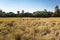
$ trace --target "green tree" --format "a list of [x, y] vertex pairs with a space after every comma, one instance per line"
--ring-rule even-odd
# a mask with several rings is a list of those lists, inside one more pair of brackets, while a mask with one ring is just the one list
[[12, 12], [8, 12], [10, 13], [7, 13], [7, 17], [14, 17], [16, 15]]
[[52, 14], [57, 17], [60, 15], [59, 9], [59, 6], [57, 4], [55, 7], [55, 14]]

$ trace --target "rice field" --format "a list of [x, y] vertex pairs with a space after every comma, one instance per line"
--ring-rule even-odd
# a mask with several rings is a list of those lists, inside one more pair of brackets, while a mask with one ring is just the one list
[[0, 40], [60, 40], [60, 18], [0, 18]]

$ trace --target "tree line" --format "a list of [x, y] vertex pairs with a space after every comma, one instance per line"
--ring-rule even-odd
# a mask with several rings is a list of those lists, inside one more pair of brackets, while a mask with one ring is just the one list
[[24, 9], [22, 12], [21, 14], [18, 10], [17, 13], [18, 14], [11, 12], [7, 12], [9, 13], [3, 12], [4, 11], [0, 10], [0, 17], [60, 17], [60, 10], [58, 5], [55, 6], [55, 11], [53, 12], [49, 11], [48, 12], [45, 8], [44, 11], [38, 11], [31, 13], [28, 12], [24, 13]]

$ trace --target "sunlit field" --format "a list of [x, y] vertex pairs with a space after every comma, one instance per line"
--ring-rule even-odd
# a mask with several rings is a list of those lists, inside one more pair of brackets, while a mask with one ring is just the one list
[[0, 18], [0, 40], [60, 40], [60, 18]]

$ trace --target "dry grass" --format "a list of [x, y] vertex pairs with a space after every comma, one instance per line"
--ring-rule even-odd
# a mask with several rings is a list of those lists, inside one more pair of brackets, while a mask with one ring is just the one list
[[60, 40], [60, 18], [0, 18], [0, 40]]

